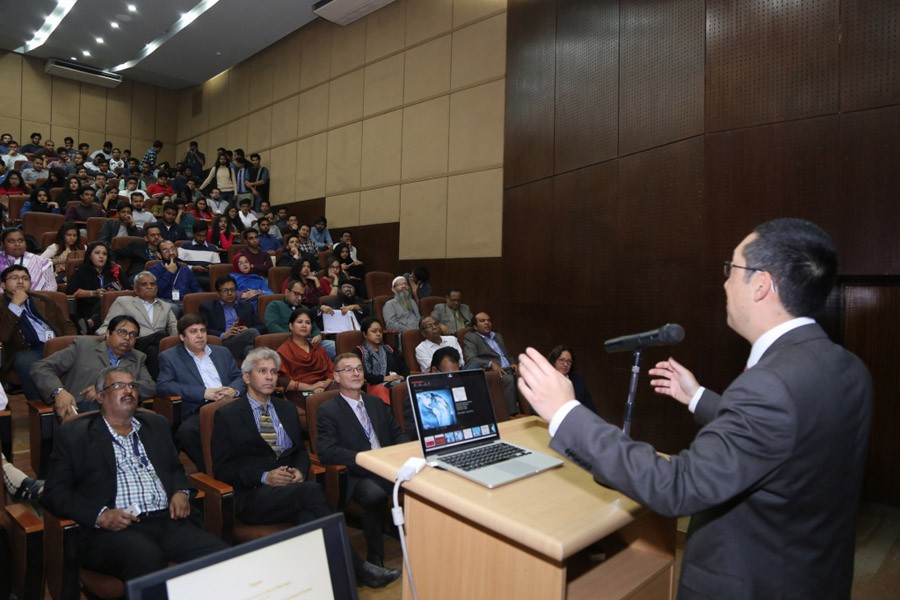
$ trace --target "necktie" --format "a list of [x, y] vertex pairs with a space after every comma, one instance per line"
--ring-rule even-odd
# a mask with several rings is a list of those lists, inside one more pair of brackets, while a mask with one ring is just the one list
[[260, 434], [264, 441], [272, 448], [276, 455], [279, 459], [283, 448], [278, 444], [275, 428], [271, 417], [268, 411], [268, 405], [263, 405], [260, 410], [259, 427]]
[[377, 435], [374, 431], [370, 420], [362, 400], [359, 400], [356, 405], [356, 411], [361, 424], [370, 443], [372, 449], [377, 449], [381, 447]]

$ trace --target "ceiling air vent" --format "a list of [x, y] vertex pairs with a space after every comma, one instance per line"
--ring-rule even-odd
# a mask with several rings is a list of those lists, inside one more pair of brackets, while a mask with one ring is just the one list
[[120, 75], [107, 71], [58, 59], [50, 59], [46, 63], [44, 69], [45, 73], [54, 76], [75, 80], [84, 83], [92, 84], [107, 88], [115, 88], [121, 83], [123, 79]]
[[313, 10], [316, 15], [339, 25], [346, 25], [355, 21], [393, 2], [395, 0], [320, 0], [313, 5]]

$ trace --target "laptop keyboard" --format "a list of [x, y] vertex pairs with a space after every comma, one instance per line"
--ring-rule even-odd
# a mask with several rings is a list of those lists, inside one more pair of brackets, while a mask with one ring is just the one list
[[441, 461], [465, 471], [470, 471], [529, 454], [532, 452], [500, 442], [458, 453], [441, 457]]

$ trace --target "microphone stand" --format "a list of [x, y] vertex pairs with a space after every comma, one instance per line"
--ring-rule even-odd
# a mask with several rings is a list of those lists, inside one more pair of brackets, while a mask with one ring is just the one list
[[631, 369], [631, 374], [629, 390], [624, 413], [623, 432], [625, 435], [630, 437], [630, 432], [634, 406], [634, 399], [636, 394], [642, 351], [642, 347], [638, 347], [634, 350], [633, 363]]

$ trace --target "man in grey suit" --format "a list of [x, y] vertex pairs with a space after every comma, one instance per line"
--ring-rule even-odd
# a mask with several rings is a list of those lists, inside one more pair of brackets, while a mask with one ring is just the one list
[[703, 426], [688, 449], [668, 459], [658, 456], [650, 445], [634, 441], [575, 401], [572, 384], [531, 347], [520, 359], [520, 392], [550, 422], [551, 446], [589, 470], [599, 482], [616, 488], [655, 511], [667, 515], [693, 515], [684, 551], [679, 598], [849, 598], [852, 584], [856, 513], [865, 465], [872, 410], [872, 382], [860, 359], [832, 342], [810, 317], [824, 306], [836, 274], [837, 259], [831, 240], [817, 225], [798, 219], [780, 219], [760, 225], [738, 245], [725, 267], [728, 325], [753, 345], [746, 369], [721, 396], [700, 386], [692, 374], [672, 358], [649, 370], [656, 393], [669, 395], [687, 406]]
[[99, 339], [92, 336], [78, 336], [70, 346], [32, 364], [30, 374], [35, 382], [41, 399], [48, 404], [53, 404], [57, 415], [61, 420], [74, 413], [100, 409], [94, 382], [102, 370], [111, 366], [122, 366], [131, 372], [139, 386], [138, 390], [139, 398], [143, 400], [156, 396], [156, 385], [146, 367], [146, 356], [133, 348], [139, 332], [138, 323], [129, 315], [121, 315], [112, 319], [104, 338]]
[[135, 296], [124, 296], [116, 298], [109, 310], [105, 322], [97, 328], [97, 333], [102, 335], [106, 330], [111, 319], [124, 314], [133, 317], [140, 327], [140, 336], [134, 346], [147, 356], [147, 367], [154, 378], [159, 375], [158, 356], [159, 341], [164, 337], [177, 334], [177, 321], [171, 304], [158, 298], [158, 289], [156, 276], [148, 271], [142, 271], [135, 276], [134, 283]]
[[518, 414], [518, 410], [515, 377], [517, 367], [511, 360], [503, 338], [499, 333], [492, 331], [491, 316], [483, 311], [475, 315], [474, 331], [467, 333], [464, 337], [464, 360], [468, 369], [481, 368], [494, 371], [500, 376], [505, 399], [510, 416]]
[[178, 334], [182, 343], [159, 354], [160, 374], [157, 382], [159, 394], [182, 397], [182, 422], [177, 431], [177, 438], [184, 451], [201, 472], [206, 472], [203, 457], [200, 437], [199, 410], [206, 403], [235, 398], [247, 391], [241, 371], [229, 350], [221, 346], [208, 344], [206, 319], [197, 314], [187, 314], [178, 320]]
[[462, 291], [459, 287], [454, 287], [449, 290], [447, 298], [447, 302], [435, 305], [431, 315], [437, 322], [442, 335], [448, 335], [457, 333], [458, 331], [467, 327], [473, 322], [473, 315], [469, 306], [462, 303]]

